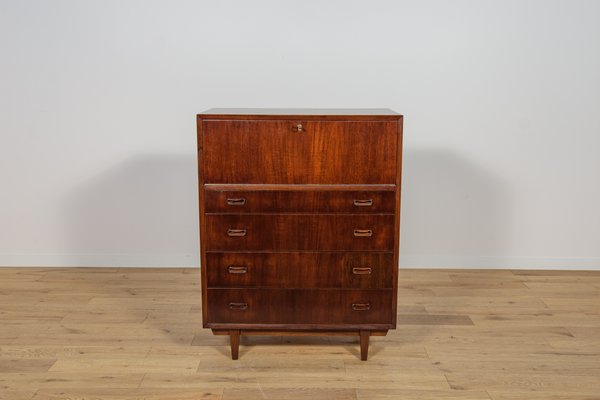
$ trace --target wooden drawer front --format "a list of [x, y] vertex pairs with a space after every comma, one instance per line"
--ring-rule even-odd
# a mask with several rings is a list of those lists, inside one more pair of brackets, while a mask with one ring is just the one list
[[367, 213], [394, 213], [395, 207], [395, 191], [227, 191], [205, 190], [206, 213], [238, 213], [261, 212], [271, 213], [292, 212], [324, 212]]
[[393, 253], [370, 253], [350, 252], [348, 253], [208, 253], [206, 259], [206, 275], [208, 287], [268, 287], [291, 288], [354, 288], [375, 289], [392, 288], [394, 272]]
[[267, 324], [381, 324], [391, 323], [392, 290], [338, 290], [316, 289], [296, 290], [274, 289], [208, 289], [208, 323], [244, 323]]
[[282, 251], [313, 250], [394, 251], [394, 215], [356, 215], [352, 216], [328, 214], [314, 215], [253, 215], [217, 215], [211, 214], [205, 216], [206, 230], [206, 251]]
[[[396, 180], [396, 162], [398, 131], [398, 123], [393, 121], [304, 121], [206, 120], [202, 124], [203, 140], [204, 178], [205, 183], [298, 184], [394, 184]], [[298, 123], [302, 130], [298, 131]]]

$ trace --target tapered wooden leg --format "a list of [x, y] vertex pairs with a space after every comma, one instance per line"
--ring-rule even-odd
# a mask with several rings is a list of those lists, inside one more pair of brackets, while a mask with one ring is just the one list
[[230, 330], [229, 333], [230, 338], [231, 354], [233, 360], [237, 360], [238, 358], [239, 351], [240, 335], [240, 330]]
[[360, 337], [361, 359], [362, 361], [366, 361], [368, 357], [370, 331], [366, 330], [360, 330], [359, 333]]

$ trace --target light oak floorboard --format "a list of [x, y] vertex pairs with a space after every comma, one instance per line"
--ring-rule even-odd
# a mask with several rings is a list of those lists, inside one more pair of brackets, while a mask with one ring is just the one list
[[63, 399], [234, 400], [240, 399], [381, 400], [401, 399], [532, 400], [600, 399], [600, 272], [580, 271], [438, 270], [401, 270], [398, 311], [398, 328], [384, 337], [372, 337], [368, 362], [359, 361], [358, 337], [286, 337], [254, 336], [241, 338], [240, 359], [232, 362], [227, 336], [216, 336], [201, 327], [200, 273], [198, 269], [58, 268], [0, 268], [0, 399], [55, 400]]
[[44, 389], [38, 390], [32, 400], [97, 400], [101, 399], [106, 400], [222, 400], [222, 390], [191, 390], [174, 388], [160, 389], [156, 388], [148, 389], [116, 389], [104, 388], [76, 389], [67, 388], [63, 389]]

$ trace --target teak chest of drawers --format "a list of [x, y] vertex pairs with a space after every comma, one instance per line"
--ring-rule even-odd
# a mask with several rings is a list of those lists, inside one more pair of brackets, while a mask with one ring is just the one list
[[388, 109], [211, 109], [197, 116], [202, 296], [203, 326], [218, 334], [230, 335], [232, 358], [237, 360], [240, 335], [265, 334], [345, 334], [360, 336], [361, 359], [367, 360], [369, 336], [384, 335], [396, 326], [402, 135], [402, 116]]

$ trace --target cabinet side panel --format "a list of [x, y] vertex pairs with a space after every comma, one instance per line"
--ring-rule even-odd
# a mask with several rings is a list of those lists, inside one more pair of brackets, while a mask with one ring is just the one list
[[394, 271], [392, 301], [392, 324], [394, 329], [396, 328], [397, 316], [398, 288], [399, 260], [400, 227], [401, 215], [401, 192], [402, 170], [402, 158], [403, 136], [403, 116], [397, 122], [398, 141], [397, 139], [397, 155], [396, 160], [397, 164], [396, 187], [396, 202], [395, 217], [394, 240]]
[[203, 327], [207, 327], [208, 318], [207, 305], [206, 265], [205, 242], [206, 242], [205, 227], [204, 180], [204, 156], [203, 127], [203, 121], [201, 116], [197, 116], [197, 140], [198, 156], [197, 160], [198, 172], [199, 209], [199, 237], [201, 278], [202, 302], [202, 319]]

